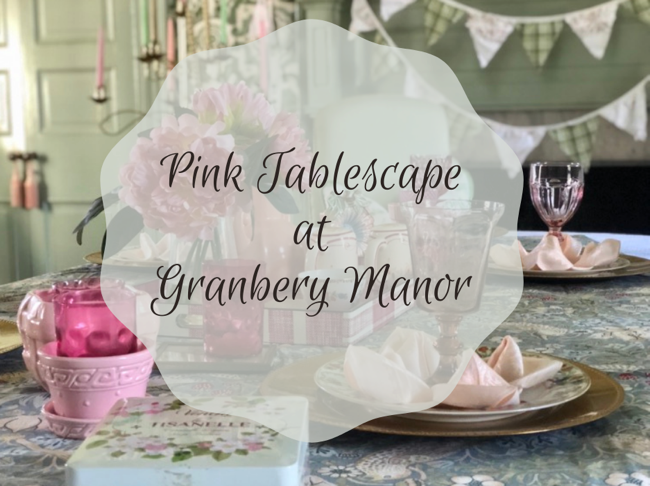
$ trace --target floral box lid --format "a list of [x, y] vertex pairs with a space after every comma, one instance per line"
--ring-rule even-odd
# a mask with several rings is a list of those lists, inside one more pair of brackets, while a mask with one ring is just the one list
[[[261, 419], [268, 427], [258, 422], [226, 413], [209, 413], [189, 406], [172, 396], [160, 398], [131, 398], [119, 401], [111, 410], [93, 435], [86, 439], [66, 464], [66, 477], [68, 486], [142, 486], [150, 484], [169, 486], [238, 486], [242, 484], [262, 484], [270, 486], [303, 485], [306, 471], [307, 442], [293, 439], [307, 437], [307, 400], [300, 397], [220, 397], [200, 400], [212, 402], [207, 409], [227, 411]], [[196, 402], [189, 402], [196, 406], [201, 406]]]

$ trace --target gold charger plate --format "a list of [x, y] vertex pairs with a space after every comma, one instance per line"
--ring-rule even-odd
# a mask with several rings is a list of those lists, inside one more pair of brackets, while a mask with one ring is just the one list
[[[533, 434], [577, 426], [598, 420], [612, 413], [623, 403], [624, 391], [618, 383], [606, 374], [588, 366], [568, 360], [587, 374], [591, 380], [591, 386], [585, 394], [570, 402], [551, 409], [535, 412], [530, 412], [510, 418], [475, 423], [451, 423], [422, 421], [397, 415], [379, 418], [355, 427], [351, 426], [344, 416], [333, 409], [334, 405], [342, 405], [341, 402], [319, 390], [314, 381], [315, 372], [324, 364], [340, 356], [340, 354], [330, 354], [299, 361], [270, 373], [259, 388], [262, 395], [306, 395], [310, 402], [310, 418], [315, 425], [322, 424], [348, 429], [353, 428], [363, 431], [387, 434], [429, 437], [486, 437]], [[353, 414], [355, 405], [346, 403], [346, 412]]]
[[[599, 271], [579, 272], [559, 272], [523, 271], [524, 278], [531, 280], [542, 280], [546, 281], [555, 280], [578, 280], [582, 281], [593, 280], [600, 280], [639, 275], [650, 273], [650, 260], [640, 257], [623, 254], [621, 254], [619, 259], [628, 261], [630, 263], [618, 268], [610, 269], [604, 268]], [[491, 266], [488, 270], [489, 274], [504, 276], [512, 276], [514, 272]]]
[[103, 261], [102, 255], [100, 251], [96, 252], [94, 252], [89, 254], [84, 257], [84, 260], [89, 263], [95, 264], [102, 265]]
[[85, 256], [83, 259], [89, 263], [101, 265], [124, 267], [158, 267], [167, 263], [163, 260], [141, 261], [131, 261], [116, 259], [112, 257], [104, 261], [101, 252], [94, 252]]
[[0, 355], [14, 350], [22, 346], [22, 341], [16, 323], [6, 320], [0, 319]]

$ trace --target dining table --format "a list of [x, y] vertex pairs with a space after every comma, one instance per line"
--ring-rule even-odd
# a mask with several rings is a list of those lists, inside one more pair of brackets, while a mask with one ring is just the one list
[[[421, 437], [381, 434], [352, 430], [328, 441], [310, 444], [308, 485], [368, 485], [415, 486], [434, 485], [505, 486], [650, 486], [650, 273], [620, 278], [568, 281], [525, 281], [522, 297], [511, 315], [483, 343], [494, 347], [507, 335], [514, 337], [523, 350], [543, 353], [579, 362], [605, 372], [621, 384], [625, 392], [624, 404], [609, 416], [587, 424], [548, 432], [514, 436], [484, 437]], [[29, 375], [22, 360], [20, 348], [0, 356], [0, 486], [61, 486], [65, 484], [65, 463], [81, 442], [60, 438], [48, 431], [40, 411], [49, 395]], [[86, 264], [81, 266], [0, 286], [0, 318], [15, 321], [18, 305], [28, 291], [49, 286], [54, 281], [100, 274], [101, 265]], [[594, 241], [612, 238], [620, 240], [622, 253], [650, 259], [650, 236], [594, 233], [579, 233]], [[149, 382], [149, 393], [154, 395], [170, 394], [162, 376], [154, 372]], [[231, 385], [220, 394], [249, 392], [254, 391]], [[398, 318], [398, 324], [417, 318], [417, 309]], [[541, 233], [519, 232], [526, 237], [539, 237]]]

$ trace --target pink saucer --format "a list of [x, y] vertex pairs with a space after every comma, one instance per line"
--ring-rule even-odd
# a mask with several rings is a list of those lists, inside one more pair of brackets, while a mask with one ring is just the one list
[[84, 439], [92, 434], [96, 426], [100, 423], [102, 419], [79, 419], [63, 417], [56, 414], [53, 403], [50, 399], [44, 405], [41, 411], [44, 417], [49, 430], [59, 437], [70, 439]]

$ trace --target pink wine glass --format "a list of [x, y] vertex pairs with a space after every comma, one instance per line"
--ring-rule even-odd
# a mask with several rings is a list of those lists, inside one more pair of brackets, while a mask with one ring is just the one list
[[582, 166], [578, 163], [560, 163], [538, 162], [531, 164], [529, 183], [530, 193], [533, 205], [539, 216], [549, 228], [549, 234], [556, 236], [562, 243], [563, 239], [561, 231], [563, 227], [574, 215], [582, 200], [584, 188], [584, 179]]
[[[204, 295], [203, 307], [204, 329], [204, 349], [208, 357], [225, 358], [243, 358], [258, 355], [263, 350], [263, 330], [264, 302], [246, 296], [246, 303], [241, 303], [239, 295], [236, 291], [232, 299], [227, 299], [222, 306], [217, 295], [209, 299]], [[226, 282], [224, 286], [227, 290], [231, 279], [244, 279], [251, 283], [258, 264], [257, 282], [266, 277], [266, 267], [264, 263], [251, 260], [239, 259], [227, 259], [218, 261], [207, 261], [203, 263], [203, 273], [207, 283], [216, 277]], [[212, 293], [214, 293], [218, 284], [212, 284]]]

